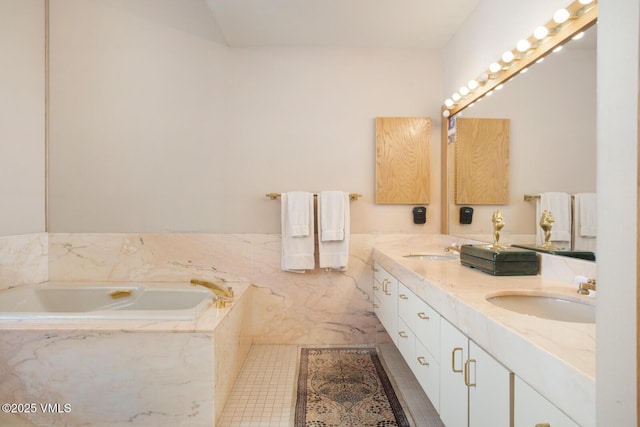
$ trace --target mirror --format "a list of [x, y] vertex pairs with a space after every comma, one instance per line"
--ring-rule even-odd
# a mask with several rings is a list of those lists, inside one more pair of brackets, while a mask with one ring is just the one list
[[[535, 200], [525, 200], [525, 195], [536, 195], [544, 192], [595, 193], [596, 182], [596, 27], [590, 27], [581, 39], [565, 44], [560, 52], [545, 55], [543, 62], [529, 67], [525, 73], [514, 74], [503, 87], [499, 86], [478, 101], [466, 100], [463, 110], [456, 114], [456, 120], [467, 118], [495, 118], [510, 119], [511, 125], [510, 156], [509, 203], [505, 205], [474, 205], [472, 224], [460, 224], [460, 209], [466, 206], [455, 204], [454, 194], [455, 160], [455, 142], [447, 143], [447, 135], [443, 129], [443, 154], [446, 145], [446, 153], [443, 157], [443, 165], [446, 169], [446, 186], [442, 189], [446, 197], [446, 217], [443, 221], [443, 233], [488, 242], [492, 241], [492, 213], [499, 208], [505, 220], [501, 241], [506, 244], [534, 244], [539, 228]], [[578, 241], [577, 249], [595, 251], [595, 239]], [[588, 29], [595, 19], [583, 26]]]

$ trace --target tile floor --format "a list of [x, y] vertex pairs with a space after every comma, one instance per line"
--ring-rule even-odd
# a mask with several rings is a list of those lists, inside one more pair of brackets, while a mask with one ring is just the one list
[[[295, 413], [295, 397], [299, 350], [301, 346], [291, 345], [253, 345], [217, 424], [221, 427], [292, 427]], [[407, 410], [407, 414], [416, 427], [444, 427], [437, 413], [412, 374], [397, 350], [391, 343], [377, 346], [383, 363], [401, 401]]]

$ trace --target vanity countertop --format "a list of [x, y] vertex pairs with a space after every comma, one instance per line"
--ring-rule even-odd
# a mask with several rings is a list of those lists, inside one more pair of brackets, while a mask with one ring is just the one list
[[411, 253], [421, 252], [432, 253], [443, 253], [443, 245], [427, 242], [420, 248], [396, 243], [376, 245], [373, 250], [373, 259], [471, 339], [491, 354], [505, 366], [565, 412], [582, 426], [595, 426], [595, 379], [596, 365], [595, 324], [567, 322], [543, 319], [510, 311], [496, 306], [486, 300], [488, 295], [507, 290], [531, 290], [565, 296], [573, 299], [588, 298], [592, 303], [593, 297], [577, 295], [575, 284], [547, 279], [538, 276], [494, 276], [461, 265], [459, 260], [424, 260], [402, 256]]

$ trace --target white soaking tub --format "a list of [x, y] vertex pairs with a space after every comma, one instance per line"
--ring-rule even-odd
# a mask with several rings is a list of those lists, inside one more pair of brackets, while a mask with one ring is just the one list
[[214, 294], [205, 288], [195, 287], [188, 283], [157, 283], [89, 284], [65, 283], [58, 282], [33, 285], [23, 285], [0, 292], [0, 320], [57, 319], [65, 319], [138, 320], [150, 319], [157, 320], [191, 320], [214, 300]]

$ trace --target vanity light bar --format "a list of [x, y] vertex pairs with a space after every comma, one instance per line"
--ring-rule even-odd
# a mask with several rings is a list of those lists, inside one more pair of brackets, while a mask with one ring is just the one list
[[[529, 38], [520, 40], [514, 49], [503, 54], [501, 60], [492, 63], [487, 71], [481, 73], [477, 79], [472, 80], [449, 98], [442, 107], [442, 113], [444, 117], [449, 117], [461, 111], [484, 96], [489, 94], [497, 86], [502, 84], [532, 64], [540, 61], [543, 57], [561, 47], [566, 42], [595, 23], [597, 19], [597, 0], [575, 0], [567, 8], [556, 11], [553, 18], [544, 25], [537, 28]], [[519, 61], [526, 57], [528, 61]]]

